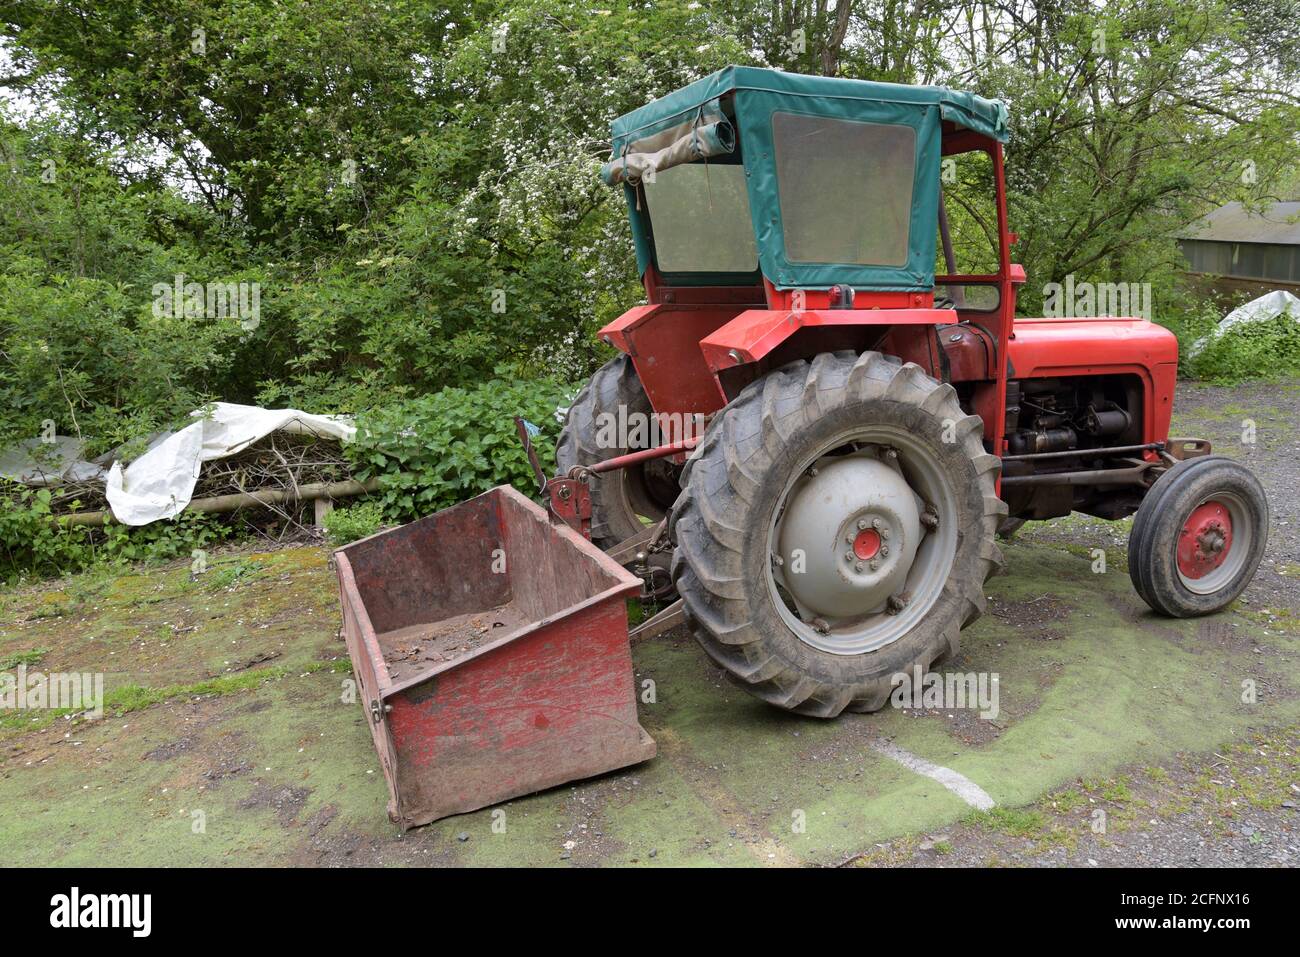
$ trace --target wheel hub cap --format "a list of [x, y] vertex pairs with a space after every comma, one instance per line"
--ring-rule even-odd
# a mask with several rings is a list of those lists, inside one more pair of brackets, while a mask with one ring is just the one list
[[853, 542], [853, 549], [857, 558], [861, 560], [869, 560], [873, 558], [879, 553], [881, 545], [880, 533], [871, 527], [858, 533]]
[[1198, 506], [1189, 517], [1180, 532], [1177, 551], [1178, 570], [1187, 578], [1195, 580], [1202, 578], [1221, 566], [1227, 558], [1232, 544], [1232, 518], [1227, 508], [1218, 501], [1211, 501]]
[[889, 598], [903, 588], [921, 539], [918, 499], [901, 474], [872, 455], [850, 455], [824, 462], [792, 490], [780, 525], [778, 547], [782, 558], [783, 582], [806, 621], [816, 618], [832, 621], [860, 616], [885, 608]]

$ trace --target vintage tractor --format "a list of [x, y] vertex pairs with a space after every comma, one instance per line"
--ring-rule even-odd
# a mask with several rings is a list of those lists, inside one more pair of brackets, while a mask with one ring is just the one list
[[1011, 261], [1002, 150], [1008, 118], [1003, 104], [949, 91], [731, 67], [616, 120], [605, 181], [624, 190], [647, 300], [600, 331], [621, 354], [599, 370], [570, 406], [557, 451], [560, 474], [548, 479], [531, 444], [535, 429], [516, 419], [547, 510], [506, 486], [336, 552], [345, 641], [390, 795], [390, 815], [407, 827], [646, 760], [656, 745], [638, 724], [626, 601], [635, 592], [666, 607], [632, 633], [647, 636], [685, 619], [712, 660], [755, 696], [785, 709], [821, 717], [882, 708], [896, 686], [958, 648], [959, 632], [985, 609], [984, 581], [1003, 565], [996, 537], [1023, 521], [1081, 512], [1113, 520], [1136, 512], [1128, 555], [1135, 589], [1155, 611], [1180, 617], [1217, 611], [1239, 595], [1262, 560], [1269, 510], [1258, 480], [1200, 440], [1168, 438], [1177, 362], [1175, 337], [1144, 318], [1096, 318], [1096, 297], [1066, 302], [1056, 318], [1016, 319], [1016, 294], [1025, 272]]
[[1175, 336], [1142, 317], [1098, 318], [1087, 301], [1065, 303], [1054, 318], [1016, 319], [1016, 296], [1026, 272], [1012, 261], [1003, 161], [1008, 116], [1004, 104], [958, 92], [732, 66], [615, 120], [605, 182], [624, 191], [647, 300], [600, 331], [621, 354], [600, 369], [572, 403], [558, 448], [559, 478], [541, 482], [552, 511], [645, 579], [647, 594], [680, 596], [659, 624], [683, 615], [707, 655], [749, 692], [781, 708], [822, 717], [881, 708], [893, 678], [958, 650], [959, 631], [985, 611], [984, 581], [1004, 564], [995, 537], [1022, 522], [1080, 512], [1113, 520], [1135, 513], [1128, 559], [1133, 586], [1154, 611], [1179, 617], [1216, 612], [1240, 595], [1262, 559], [1269, 511], [1260, 483], [1242, 465], [1211, 453], [1208, 441], [1168, 438], [1178, 356]]

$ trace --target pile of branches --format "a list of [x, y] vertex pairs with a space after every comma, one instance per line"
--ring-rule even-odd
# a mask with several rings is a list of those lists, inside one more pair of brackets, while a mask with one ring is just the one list
[[[331, 438], [280, 432], [273, 432], [235, 455], [204, 462], [191, 500], [270, 490], [295, 491], [305, 485], [342, 481], [350, 478], [350, 466], [338, 441]], [[84, 482], [70, 482], [51, 487], [51, 509], [56, 513], [99, 511], [109, 509], [102, 479]], [[278, 506], [266, 506], [280, 511]]]
[[269, 490], [295, 490], [304, 485], [341, 481], [351, 477], [349, 465], [338, 442], [329, 438], [274, 432], [235, 455], [204, 463], [192, 497], [197, 499], [229, 494]]

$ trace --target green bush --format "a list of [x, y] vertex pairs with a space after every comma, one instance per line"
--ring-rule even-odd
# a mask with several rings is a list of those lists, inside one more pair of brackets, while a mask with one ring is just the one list
[[129, 527], [114, 522], [103, 527], [103, 539], [94, 545], [96, 559], [101, 561], [142, 562], [159, 562], [190, 555], [194, 549], [205, 549], [234, 536], [234, 529], [218, 516], [207, 513], [184, 511], [171, 520], [154, 522], [147, 526]]
[[327, 540], [332, 546], [342, 546], [375, 533], [383, 526], [383, 505], [377, 501], [366, 501], [343, 508], [337, 508], [327, 514], [324, 519]]
[[129, 527], [113, 522], [101, 527], [71, 525], [53, 515], [50, 508], [51, 494], [46, 489], [34, 490], [13, 486], [0, 496], [0, 581], [12, 582], [26, 575], [53, 576], [78, 571], [95, 564], [119, 562], [162, 561], [189, 555], [193, 549], [206, 548], [231, 536], [233, 529], [217, 517], [205, 513], [183, 512], [171, 521], [157, 522], [141, 527]]
[[1285, 315], [1271, 319], [1239, 324], [1209, 341], [1199, 353], [1187, 359], [1185, 365], [1188, 372], [1197, 378], [1228, 384], [1248, 379], [1271, 378], [1300, 374], [1300, 324]]
[[0, 576], [10, 581], [20, 573], [55, 574], [82, 567], [91, 560], [89, 544], [69, 528], [58, 523], [51, 516], [50, 504], [51, 495], [48, 490], [31, 491], [23, 489], [13, 496], [0, 499]]
[[1189, 294], [1172, 304], [1159, 308], [1154, 317], [1160, 324], [1170, 330], [1177, 337], [1179, 348], [1179, 373], [1190, 378], [1194, 375], [1189, 365], [1189, 354], [1194, 343], [1208, 334], [1213, 330], [1224, 313], [1222, 306], [1212, 300], [1197, 298]]
[[496, 380], [467, 389], [448, 388], [422, 398], [400, 401], [358, 418], [358, 439], [347, 448], [358, 479], [379, 478], [379, 499], [386, 519], [404, 521], [423, 516], [501, 484], [510, 484], [530, 492], [537, 484], [516, 431], [512, 416], [519, 415], [542, 429], [534, 441], [546, 473], [554, 471], [554, 444], [560, 427], [554, 412], [566, 403], [574, 390], [550, 380], [521, 382]]

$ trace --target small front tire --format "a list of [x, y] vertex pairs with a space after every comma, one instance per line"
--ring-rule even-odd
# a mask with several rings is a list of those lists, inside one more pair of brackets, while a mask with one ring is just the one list
[[1146, 495], [1135, 518], [1129, 541], [1129, 573], [1136, 591], [1152, 609], [1167, 616], [1183, 618], [1216, 613], [1238, 598], [1257, 571], [1267, 543], [1270, 508], [1259, 480], [1244, 466], [1222, 455], [1187, 459], [1165, 472]]

